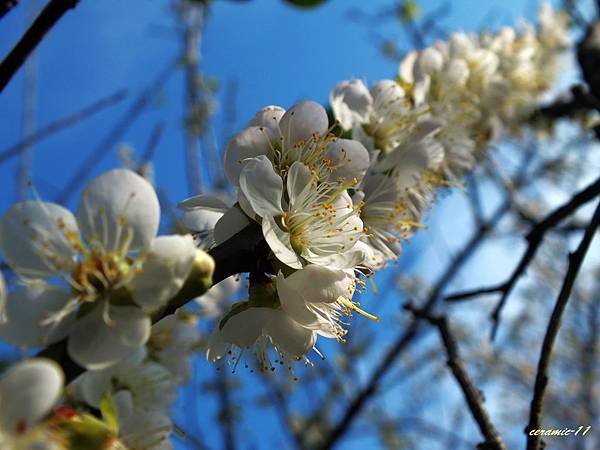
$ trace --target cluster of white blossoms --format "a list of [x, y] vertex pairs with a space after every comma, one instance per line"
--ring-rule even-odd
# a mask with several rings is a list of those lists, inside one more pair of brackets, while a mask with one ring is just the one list
[[168, 317], [153, 326], [151, 336], [146, 346], [135, 354], [105, 369], [87, 371], [70, 386], [68, 399], [74, 410], [80, 405], [102, 410], [102, 404], [109, 399], [113, 406], [115, 421], [115, 437], [121, 444], [130, 449], [165, 450], [173, 447], [168, 438], [174, 427], [170, 418], [170, 408], [175, 400], [178, 386], [190, 379], [190, 358], [200, 339], [195, 316], [179, 313]]
[[[63, 449], [78, 441], [81, 448], [162, 450], [172, 448], [168, 438], [173, 426], [168, 415], [179, 385], [189, 380], [191, 356], [200, 344], [196, 316], [180, 312], [151, 325], [172, 308], [171, 299], [189, 300], [210, 284], [215, 263], [203, 250], [219, 246], [247, 227], [258, 229], [267, 245], [257, 246], [245, 298], [224, 311], [222, 300], [246, 285], [233, 273], [198, 300], [202, 317], [220, 316], [205, 353], [211, 362], [227, 357], [236, 364], [256, 364], [263, 371], [302, 360], [309, 364], [308, 353], [316, 351], [317, 336], [343, 342], [352, 313], [378, 321], [353, 298], [363, 290], [370, 275], [398, 257], [402, 244], [420, 227], [439, 190], [454, 185], [483, 158], [486, 147], [501, 136], [518, 134], [557, 75], [560, 55], [569, 43], [566, 16], [544, 5], [537, 28], [524, 24], [520, 33], [507, 27], [494, 34], [453, 34], [449, 40], [407, 55], [400, 65], [398, 78], [376, 82], [369, 90], [361, 80], [343, 81], [331, 91], [330, 102], [335, 121], [331, 126], [325, 108], [312, 101], [302, 101], [288, 110], [273, 105], [264, 108], [227, 144], [223, 168], [236, 196], [234, 203], [206, 194], [183, 200], [181, 224], [193, 234], [159, 236], [160, 204], [152, 184], [131, 170], [117, 169], [98, 176], [84, 189], [76, 215], [57, 204], [36, 200], [16, 203], [0, 219], [0, 251], [18, 282], [8, 290], [0, 272], [0, 339], [22, 349], [34, 349], [66, 339], [68, 355], [87, 371], [67, 387], [62, 403], [63, 374], [54, 362], [38, 358], [16, 364], [0, 377], [0, 448]], [[99, 409], [101, 418], [88, 413]]]
[[374, 319], [351, 299], [364, 283], [364, 278], [398, 257], [402, 242], [409, 238], [421, 224], [439, 189], [454, 185], [482, 159], [484, 150], [500, 136], [518, 132], [556, 76], [559, 56], [569, 43], [566, 16], [543, 5], [538, 28], [524, 24], [520, 33], [507, 27], [494, 34], [453, 34], [449, 40], [410, 54], [401, 62], [397, 79], [379, 81], [369, 90], [361, 80], [342, 81], [332, 92], [329, 100], [337, 123], [331, 128], [324, 107], [306, 100], [287, 110], [275, 105], [264, 108], [228, 144], [225, 154], [225, 174], [237, 191], [237, 202], [232, 206], [205, 194], [182, 202], [185, 223], [209, 246], [222, 243], [253, 221], [259, 223], [270, 250], [262, 265], [250, 277], [248, 296], [224, 314], [210, 341], [207, 356], [212, 362], [229, 353], [236, 364], [250, 354], [258, 358], [260, 370], [273, 369], [270, 352], [274, 347], [276, 362], [304, 359], [315, 346], [317, 336], [344, 340], [348, 316], [355, 311]]
[[0, 246], [6, 262], [19, 277], [22, 286], [9, 292], [3, 313], [4, 321], [0, 325], [0, 338], [20, 348], [37, 348], [68, 337], [67, 349], [73, 360], [87, 369], [102, 369], [134, 354], [149, 340], [151, 327], [151, 314], [160, 309], [179, 291], [195, 263], [208, 256], [197, 248], [191, 235], [156, 236], [160, 218], [159, 202], [151, 184], [130, 170], [117, 169], [103, 174], [92, 181], [83, 192], [76, 216], [57, 204], [39, 201], [18, 202], [8, 210], [0, 222]]

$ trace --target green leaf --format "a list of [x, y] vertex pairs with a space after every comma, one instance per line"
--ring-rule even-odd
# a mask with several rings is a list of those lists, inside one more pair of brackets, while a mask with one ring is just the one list
[[112, 432], [118, 433], [119, 427], [118, 418], [118, 414], [116, 409], [116, 405], [110, 393], [111, 392], [106, 392], [101, 398], [99, 404], [100, 410], [105, 423]]
[[301, 8], [311, 8], [319, 6], [324, 3], [325, 3], [326, 0], [284, 0], [284, 2], [296, 7]]

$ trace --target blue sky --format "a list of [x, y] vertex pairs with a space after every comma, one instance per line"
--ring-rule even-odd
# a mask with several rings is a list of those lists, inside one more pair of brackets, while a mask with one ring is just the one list
[[[372, 33], [367, 25], [350, 20], [348, 12], [356, 7], [373, 13], [391, 4], [391, 0], [330, 0], [322, 7], [307, 12], [291, 8], [279, 0], [256, 0], [241, 3], [216, 0], [203, 38], [202, 63], [203, 73], [218, 80], [220, 88], [217, 92], [221, 104], [214, 117], [214, 129], [221, 151], [223, 147], [223, 88], [235, 79], [239, 85], [236, 101], [236, 129], [240, 128], [263, 106], [273, 104], [288, 107], [305, 97], [326, 103], [330, 91], [338, 81], [355, 77], [371, 81], [395, 76], [397, 63], [385, 60], [371, 38]], [[96, 145], [121, 118], [133, 100], [179, 53], [180, 40], [170, 29], [173, 23], [167, 1], [153, 0], [82, 0], [76, 9], [68, 13], [42, 44], [37, 54], [39, 69], [39, 95], [37, 101], [37, 124], [43, 126], [121, 88], [129, 91], [128, 100], [34, 145], [33, 184], [42, 199], [52, 200], [69, 177]], [[154, 159], [157, 184], [174, 203], [188, 196], [184, 173], [182, 121], [182, 74], [176, 71], [154, 100], [119, 142], [131, 145], [140, 154], [157, 122], [164, 122], [165, 129]], [[481, 1], [452, 1], [452, 14], [442, 23], [450, 31], [479, 29], [485, 19], [493, 26], [512, 25], [518, 16], [533, 17], [537, 3], [527, 0]], [[422, 232], [403, 255], [400, 265], [405, 271], [418, 262], [423, 248], [431, 278], [439, 265], [429, 263], [447, 259], [449, 250], [457, 247], [452, 230], [465, 230], [470, 224], [456, 223], [450, 228], [441, 226], [434, 213], [430, 232], [436, 239], [425, 244]], [[22, 73], [0, 95], [0, 151], [22, 138]], [[0, 53], [6, 54], [24, 28], [30, 0], [25, 0], [0, 23]], [[217, 446], [219, 437], [201, 428], [209, 425], [215, 411], [213, 401], [195, 401], [190, 397], [197, 386], [188, 389], [179, 404], [197, 419], [209, 447]], [[16, 173], [17, 161], [13, 160], [0, 166], [0, 214], [16, 199]], [[276, 428], [272, 417], [246, 414], [240, 429], [251, 440], [259, 436], [258, 427], [267, 421]], [[119, 164], [115, 148], [107, 148], [105, 157], [89, 174], [88, 179]], [[376, 22], [378, 32], [410, 45], [393, 21]], [[450, 213], [466, 206], [461, 193], [444, 200], [444, 210]], [[196, 366], [200, 379], [215, 370], [201, 360]], [[422, 10], [429, 11], [442, 2], [422, 1]], [[393, 322], [384, 322], [379, 328], [381, 335], [389, 334]], [[73, 192], [68, 205], [75, 207], [79, 192]], [[380, 285], [386, 284], [389, 272], [378, 277]], [[489, 278], [497, 280], [497, 274], [488, 273]]]

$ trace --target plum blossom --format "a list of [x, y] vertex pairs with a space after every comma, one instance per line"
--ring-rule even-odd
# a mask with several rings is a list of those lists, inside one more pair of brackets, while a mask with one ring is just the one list
[[129, 170], [117, 169], [103, 174], [92, 181], [83, 192], [76, 216], [59, 205], [40, 201], [28, 201], [17, 203], [8, 210], [0, 223], [0, 246], [8, 264], [23, 279], [23, 286], [9, 293], [6, 308], [7, 321], [0, 326], [0, 336], [16, 346], [34, 347], [55, 342], [68, 336], [68, 352], [75, 361], [86, 368], [101, 368], [112, 364], [138, 350], [148, 339], [150, 332], [150, 313], [163, 305], [181, 288], [196, 258], [197, 250], [190, 236], [157, 236], [160, 210], [154, 189], [146, 180]]
[[337, 339], [343, 341], [346, 330], [343, 326], [343, 317], [354, 311], [374, 320], [378, 319], [360, 309], [359, 305], [351, 300], [359, 282], [352, 270], [332, 270], [322, 266], [310, 265], [285, 277], [281, 271], [276, 278], [276, 286], [282, 309], [296, 322], [306, 328], [324, 337]]
[[63, 448], [59, 441], [51, 439], [41, 423], [45, 417], [58, 402], [62, 393], [64, 378], [62, 371], [58, 365], [52, 361], [41, 358], [35, 358], [17, 363], [5, 372], [0, 378], [0, 448], [11, 449], [26, 449], [35, 448], [51, 450]]
[[346, 191], [346, 187], [326, 181], [320, 182], [317, 176], [304, 163], [296, 161], [290, 167], [286, 177], [285, 198], [283, 179], [274, 171], [271, 163], [266, 157], [261, 155], [246, 162], [240, 176], [240, 187], [252, 209], [261, 218], [264, 237], [276, 257], [287, 266], [298, 269], [309, 262], [340, 268], [350, 268], [356, 266], [363, 257], [361, 250], [354, 247], [363, 232], [363, 225], [357, 210]]
[[316, 333], [312, 330], [302, 326], [296, 322], [280, 308], [262, 307], [251, 307], [248, 301], [236, 304], [236, 314], [226, 318], [213, 333], [209, 341], [206, 356], [209, 361], [214, 362], [231, 353], [235, 364], [244, 359], [246, 351], [257, 360], [260, 370], [265, 371], [274, 369], [269, 353], [272, 345], [277, 356], [276, 362], [287, 362], [302, 359], [309, 362], [305, 355], [314, 348], [316, 341]]

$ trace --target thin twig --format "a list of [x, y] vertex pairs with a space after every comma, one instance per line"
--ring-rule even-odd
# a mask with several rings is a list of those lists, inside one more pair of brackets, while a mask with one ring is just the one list
[[127, 94], [126, 90], [121, 90], [111, 95], [101, 99], [86, 107], [79, 111], [55, 121], [31, 135], [27, 136], [21, 141], [5, 149], [0, 151], [0, 164], [9, 159], [19, 154], [22, 148], [25, 148], [44, 139], [57, 132], [74, 125], [80, 121], [97, 113], [108, 107], [113, 105], [123, 100]]
[[0, 1], [0, 19], [2, 18], [16, 6], [18, 5], [19, 1], [20, 0], [4, 0]]
[[2, 92], [8, 83], [32, 52], [42, 40], [46, 34], [62, 17], [68, 11], [74, 8], [78, 4], [79, 0], [51, 0], [44, 8], [13, 49], [0, 64], [0, 92]]
[[447, 363], [462, 391], [472, 416], [476, 422], [482, 435], [486, 441], [478, 445], [478, 449], [497, 450], [505, 450], [506, 447], [503, 440], [493, 424], [487, 411], [484, 405], [484, 397], [474, 384], [470, 377], [463, 361], [459, 354], [458, 344], [450, 329], [446, 316], [437, 316], [422, 310], [408, 303], [404, 308], [413, 313], [416, 318], [424, 319], [438, 328], [442, 342], [445, 348], [447, 356]]
[[550, 213], [533, 227], [526, 236], [527, 248], [516, 267], [507, 280], [499, 284], [453, 294], [446, 297], [446, 301], [454, 302], [461, 301], [485, 294], [500, 293], [501, 296], [491, 315], [492, 323], [492, 340], [496, 335], [502, 311], [513, 288], [526, 271], [542, 243], [546, 233], [558, 225], [582, 206], [600, 195], [600, 177], [591, 184], [571, 197], [571, 199]]
[[566, 307], [578, 274], [594, 236], [600, 224], [600, 201], [577, 249], [569, 255], [567, 272], [547, 327], [542, 346], [536, 376], [533, 396], [531, 402], [528, 426], [525, 431], [527, 436], [527, 450], [539, 450], [541, 446], [541, 439], [539, 434], [535, 434], [535, 430], [540, 428], [542, 416], [543, 401], [549, 379], [548, 374], [553, 347], [560, 328], [562, 315]]

